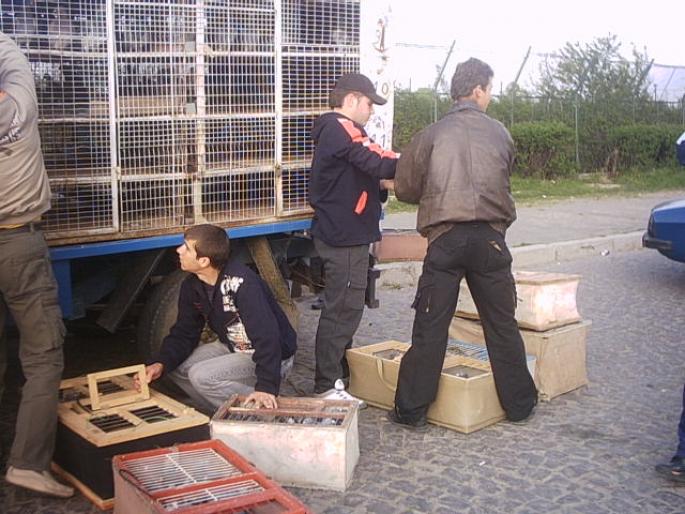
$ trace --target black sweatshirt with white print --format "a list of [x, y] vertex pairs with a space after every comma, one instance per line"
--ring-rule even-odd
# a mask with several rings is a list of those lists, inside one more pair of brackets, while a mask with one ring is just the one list
[[249, 350], [256, 365], [256, 391], [278, 395], [281, 378], [281, 361], [294, 355], [296, 348], [296, 333], [265, 282], [251, 269], [235, 259], [231, 259], [221, 272], [210, 299], [204, 283], [194, 274], [190, 274], [181, 285], [178, 306], [178, 317], [168, 336], [164, 340], [159, 353], [151, 359], [150, 363], [158, 362], [164, 365], [163, 374], [170, 373], [189, 357], [199, 343], [202, 330], [206, 323], [232, 352]]

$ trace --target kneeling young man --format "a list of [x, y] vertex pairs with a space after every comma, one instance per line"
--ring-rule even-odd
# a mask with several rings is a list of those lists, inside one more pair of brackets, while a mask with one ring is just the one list
[[[182, 269], [190, 274], [181, 285], [177, 321], [164, 341], [159, 353], [146, 368], [148, 383], [165, 375], [185, 391], [200, 409], [214, 411], [233, 394], [249, 395], [246, 401], [253, 401], [256, 407], [275, 408], [281, 380], [292, 366], [296, 345], [296, 333], [265, 282], [252, 270], [235, 259], [229, 259], [229, 238], [223, 229], [207, 224], [191, 227], [185, 232], [183, 244], [177, 248]], [[200, 345], [199, 340], [206, 322], [217, 335], [220, 341]]]

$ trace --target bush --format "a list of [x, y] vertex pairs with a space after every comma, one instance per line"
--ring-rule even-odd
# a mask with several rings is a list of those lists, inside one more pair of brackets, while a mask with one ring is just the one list
[[511, 134], [516, 145], [517, 153], [514, 169], [520, 176], [546, 179], [569, 174], [575, 170], [574, 144], [574, 133], [570, 128], [560, 122], [528, 122], [515, 124], [511, 128]]
[[606, 171], [611, 175], [615, 175], [622, 171], [635, 167], [642, 168], [667, 167], [677, 165], [675, 143], [684, 129], [680, 126], [663, 124], [659, 125], [639, 124], [632, 124], [611, 128], [607, 135], [608, 151]]

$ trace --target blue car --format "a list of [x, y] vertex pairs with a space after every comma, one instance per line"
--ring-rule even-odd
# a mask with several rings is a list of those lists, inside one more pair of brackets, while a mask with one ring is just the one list
[[660, 204], [654, 207], [651, 212], [647, 230], [643, 236], [642, 243], [644, 247], [658, 250], [663, 255], [675, 261], [685, 262], [685, 199], [671, 201]]

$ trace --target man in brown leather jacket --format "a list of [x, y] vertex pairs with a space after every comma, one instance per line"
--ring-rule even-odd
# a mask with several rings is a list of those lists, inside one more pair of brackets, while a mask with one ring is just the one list
[[392, 422], [412, 428], [425, 427], [427, 410], [435, 398], [446, 349], [449, 325], [454, 314], [461, 280], [466, 279], [480, 315], [499, 399], [509, 421], [521, 421], [529, 417], [537, 401], [537, 392], [527, 367], [524, 347], [514, 315], [516, 303], [514, 282], [511, 272], [512, 259], [504, 239], [506, 228], [517, 218], [510, 190], [510, 177], [514, 155], [513, 141], [504, 125], [484, 114], [491, 99], [493, 71], [486, 63], [473, 58], [458, 65], [452, 80], [451, 94], [456, 104], [446, 116], [417, 134], [400, 158], [395, 179], [395, 195], [402, 201], [418, 204], [418, 230], [429, 242], [414, 304], [415, 314], [411, 347], [401, 362], [394, 410], [387, 415]]

